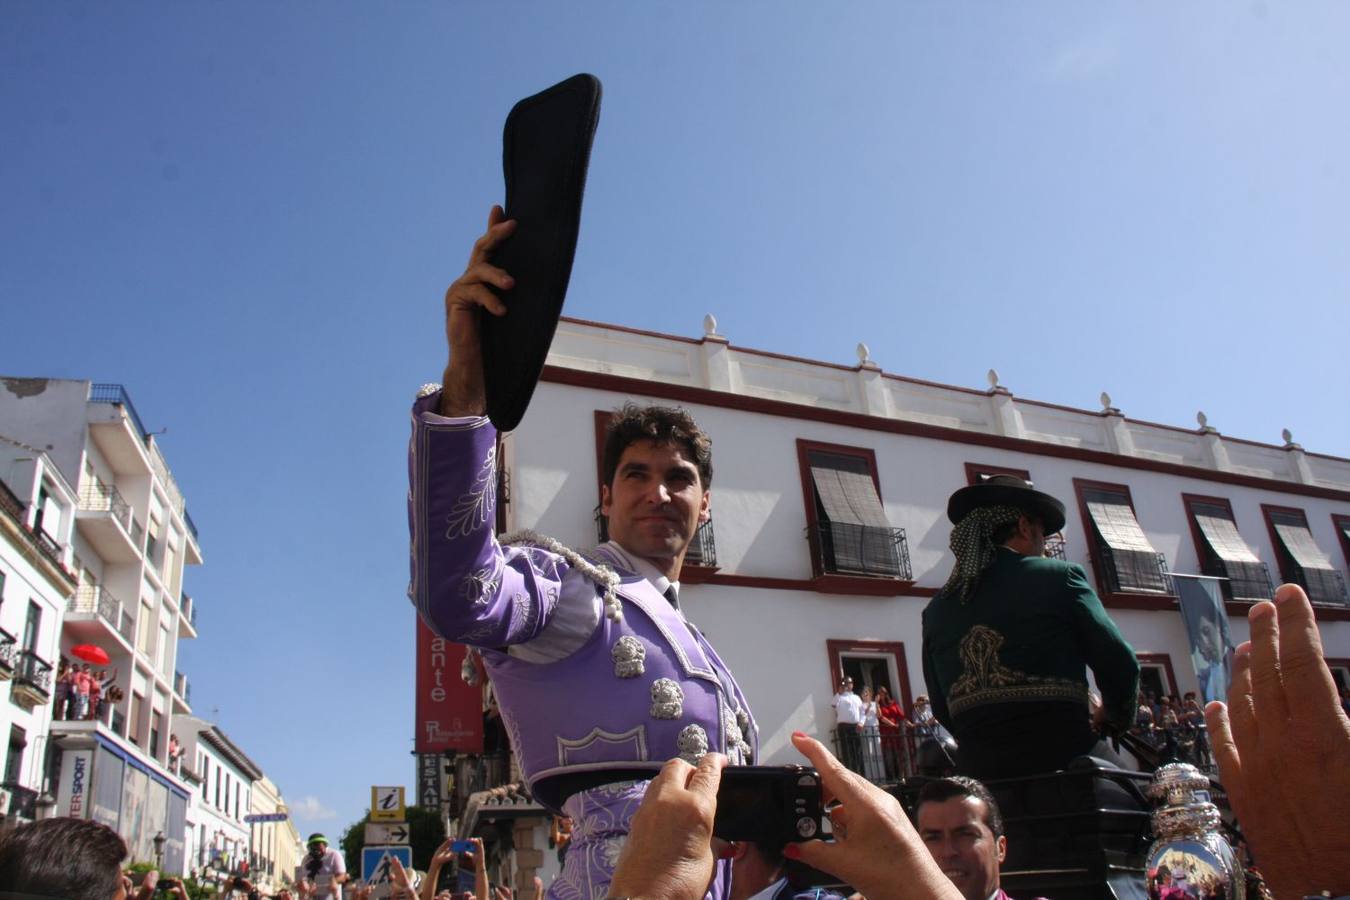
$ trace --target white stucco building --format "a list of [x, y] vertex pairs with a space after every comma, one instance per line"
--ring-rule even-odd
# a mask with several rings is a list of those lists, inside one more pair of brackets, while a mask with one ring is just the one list
[[680, 603], [736, 673], [752, 703], [761, 731], [762, 762], [797, 761], [788, 739], [794, 729], [825, 736], [833, 727], [830, 693], [841, 667], [862, 683], [888, 682], [906, 710], [923, 687], [920, 612], [949, 574], [947, 498], [983, 473], [1013, 470], [1068, 506], [1062, 553], [1086, 568], [1104, 602], [1145, 665], [1145, 684], [1175, 694], [1197, 688], [1184, 628], [1166, 573], [1223, 574], [1233, 578], [1228, 610], [1234, 642], [1248, 637], [1245, 612], [1253, 597], [1269, 596], [1270, 582], [1300, 581], [1315, 595], [1326, 652], [1343, 686], [1350, 683], [1350, 611], [1343, 586], [1350, 547], [1350, 461], [1305, 451], [1288, 437], [1282, 447], [1225, 436], [1206, 424], [1184, 428], [1131, 420], [1104, 400], [1102, 410], [1075, 409], [1016, 397], [991, 374], [988, 390], [947, 386], [886, 373], [859, 348], [860, 363], [846, 366], [733, 347], [708, 320], [698, 340], [564, 318], [559, 326], [542, 380], [521, 428], [504, 439], [506, 528], [531, 527], [578, 548], [596, 544], [600, 420], [628, 399], [687, 407], [714, 441], [712, 526], [702, 542], [702, 565], [686, 564]]
[[192, 768], [184, 776], [195, 785], [186, 813], [187, 833], [185, 871], [200, 871], [209, 867], [232, 872], [241, 870], [249, 862], [250, 826], [245, 820], [252, 810], [254, 782], [263, 777], [262, 770], [216, 725], [192, 716], [179, 716], [174, 719], [173, 734], [182, 750], [182, 766]]
[[45, 777], [50, 724], [58, 702], [56, 679], [63, 613], [77, 586], [72, 571], [70, 545], [76, 506], [75, 492], [44, 450], [7, 438], [0, 430], [0, 739], [5, 740], [3, 766], [0, 770], [0, 815], [14, 820], [36, 818], [39, 799], [48, 788]]
[[[293, 820], [288, 818], [277, 822], [258, 822], [251, 827], [250, 870], [253, 876], [252, 880], [264, 890], [274, 892], [293, 882], [293, 873], [304, 857], [304, 848]], [[289, 813], [288, 807], [280, 790], [268, 777], [264, 776], [253, 783], [250, 813], [256, 815], [270, 815]]]
[[52, 721], [47, 780], [56, 797], [58, 814], [88, 816], [117, 829], [129, 843], [132, 860], [155, 862], [154, 836], [164, 834], [163, 869], [182, 872], [187, 802], [191, 787], [169, 770], [169, 738], [173, 716], [189, 713], [187, 681], [176, 669], [178, 639], [196, 637], [192, 599], [183, 590], [184, 567], [202, 563], [197, 537], [181, 493], [154, 438], [144, 427], [123, 387], [62, 379], [5, 378], [0, 379], [0, 433], [17, 443], [40, 448], [74, 491], [73, 524], [69, 531], [69, 568], [78, 583], [66, 610], [59, 640], [59, 656], [67, 656], [75, 645], [90, 644], [107, 652], [110, 662], [93, 666], [112, 674], [102, 717]]

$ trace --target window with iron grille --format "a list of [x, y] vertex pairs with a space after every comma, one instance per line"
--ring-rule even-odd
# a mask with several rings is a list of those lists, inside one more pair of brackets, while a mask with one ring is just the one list
[[1202, 574], [1227, 579], [1219, 584], [1227, 600], [1265, 600], [1274, 596], [1268, 570], [1239, 533], [1230, 503], [1225, 498], [1207, 497], [1185, 494], [1183, 498], [1189, 516]]
[[820, 444], [799, 440], [798, 447], [807, 507], [807, 536], [812, 549], [813, 569], [817, 575], [828, 574], [876, 576], [912, 580], [904, 531], [891, 525], [885, 515], [880, 496], [874, 455], [871, 450]]
[[1282, 579], [1300, 585], [1313, 603], [1344, 605], [1348, 602], [1343, 574], [1334, 566], [1313, 537], [1303, 510], [1262, 504], [1262, 509], [1269, 527]]
[[1127, 593], [1172, 594], [1165, 558], [1151, 544], [1137, 520], [1128, 486], [1102, 483], [1075, 479], [1074, 482], [1101, 590], [1106, 594]]

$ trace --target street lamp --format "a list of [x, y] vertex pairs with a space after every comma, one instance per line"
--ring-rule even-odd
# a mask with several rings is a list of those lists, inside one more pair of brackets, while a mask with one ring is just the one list
[[163, 850], [166, 839], [162, 832], [159, 830], [152, 840], [156, 858], [156, 869], [161, 871], [163, 864]]

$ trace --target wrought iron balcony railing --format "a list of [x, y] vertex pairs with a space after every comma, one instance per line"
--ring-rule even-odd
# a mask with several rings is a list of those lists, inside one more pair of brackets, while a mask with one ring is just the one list
[[1163, 595], [1175, 595], [1175, 589], [1165, 555], [1159, 551], [1151, 554], [1144, 552], [1116, 552], [1103, 541], [1098, 543], [1099, 557], [1102, 567], [1101, 577], [1106, 593], [1151, 593]]
[[813, 551], [817, 570], [823, 573], [885, 577], [906, 581], [913, 579], [905, 529], [861, 525], [824, 521], [806, 530]]
[[1226, 579], [1220, 584], [1223, 595], [1228, 600], [1268, 600], [1273, 598], [1274, 590], [1268, 567], [1264, 562], [1256, 564], [1229, 564], [1207, 553], [1201, 567], [1201, 574]]
[[130, 535], [133, 530], [134, 517], [130, 506], [115, 486], [105, 485], [95, 481], [85, 484], [80, 491], [78, 508], [82, 511], [109, 512]]
[[17, 645], [15, 636], [0, 628], [0, 670], [4, 673], [4, 677], [8, 677], [14, 668]]
[[1046, 538], [1044, 554], [1047, 558], [1052, 558], [1064, 561], [1066, 560], [1066, 541], [1062, 534], [1055, 534]]
[[134, 425], [137, 433], [144, 443], [147, 439], [147, 430], [143, 424], [129, 396], [122, 385], [118, 384], [103, 383], [91, 385], [90, 402], [121, 406]]
[[13, 781], [4, 781], [0, 783], [0, 788], [9, 794], [10, 800], [8, 808], [5, 812], [11, 817], [15, 817], [31, 821], [35, 819], [37, 811], [36, 802], [39, 796], [39, 792]]
[[18, 655], [14, 678], [16, 684], [28, 686], [46, 697], [50, 695], [52, 676], [52, 665], [38, 656], [32, 650], [23, 650]]
[[130, 643], [133, 639], [133, 630], [131, 617], [120, 600], [102, 585], [81, 584], [68, 603], [68, 610], [73, 613], [97, 614], [116, 630]]

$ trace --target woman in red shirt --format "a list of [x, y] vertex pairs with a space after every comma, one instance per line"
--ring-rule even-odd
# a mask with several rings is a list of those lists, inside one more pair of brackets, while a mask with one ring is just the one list
[[885, 684], [877, 688], [876, 701], [882, 751], [887, 779], [896, 779], [904, 774], [903, 760], [905, 756], [900, 731], [904, 716], [903, 710], [893, 698]]

